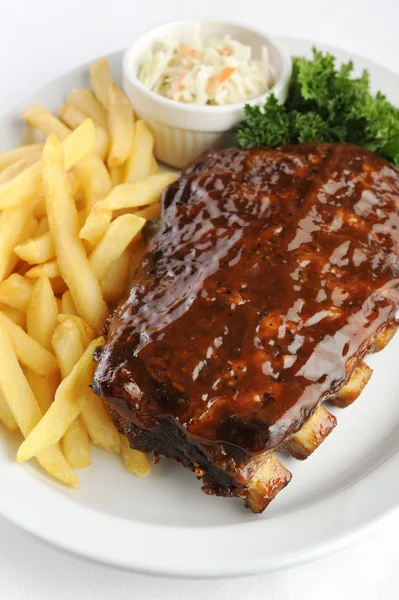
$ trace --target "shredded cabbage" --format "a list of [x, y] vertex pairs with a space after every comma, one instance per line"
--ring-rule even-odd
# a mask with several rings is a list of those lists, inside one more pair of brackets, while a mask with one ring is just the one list
[[267, 48], [263, 47], [260, 61], [252, 57], [252, 49], [227, 35], [223, 38], [211, 39], [204, 43], [199, 40], [183, 43], [175, 40], [157, 41], [149, 51], [147, 57], [139, 72], [139, 79], [148, 88], [154, 92], [172, 100], [185, 103], [201, 105], [224, 105], [248, 100], [267, 92], [273, 84]]

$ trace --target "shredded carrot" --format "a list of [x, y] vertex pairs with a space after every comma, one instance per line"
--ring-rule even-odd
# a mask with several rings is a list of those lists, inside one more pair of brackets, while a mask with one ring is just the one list
[[220, 48], [217, 51], [220, 55], [225, 56], [231, 56], [233, 54], [232, 50], [228, 49]]
[[170, 99], [173, 99], [174, 95], [182, 90], [184, 86], [183, 85], [183, 80], [188, 71], [184, 70], [180, 71], [176, 77], [175, 81], [167, 93], [167, 97]]
[[180, 44], [179, 49], [181, 53], [189, 57], [194, 58], [198, 58], [200, 53], [196, 50], [192, 48], [185, 44]]
[[219, 73], [215, 76], [209, 80], [207, 87], [208, 93], [212, 93], [221, 85], [228, 80], [231, 76], [237, 69], [233, 67], [226, 67]]

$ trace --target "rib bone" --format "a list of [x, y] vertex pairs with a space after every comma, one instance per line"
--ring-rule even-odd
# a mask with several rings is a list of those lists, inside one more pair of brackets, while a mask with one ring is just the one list
[[399, 326], [397, 325], [391, 325], [393, 326], [387, 327], [378, 334], [375, 340], [373, 352], [378, 352], [385, 348], [386, 346], [395, 334]]
[[361, 363], [356, 366], [348, 382], [343, 386], [335, 397], [331, 399], [332, 403], [337, 407], [344, 408], [353, 403], [360, 394], [368, 382], [373, 372], [371, 368], [364, 363]]
[[250, 481], [243, 495], [246, 505], [255, 513], [261, 513], [281, 490], [290, 482], [292, 475], [279, 461], [273, 453], [268, 458], [256, 472]]
[[323, 406], [319, 406], [312, 416], [299, 431], [295, 433], [285, 445], [285, 449], [293, 456], [298, 459], [303, 460], [310, 456], [313, 452], [325, 439], [331, 433], [337, 422], [335, 416], [328, 412]]

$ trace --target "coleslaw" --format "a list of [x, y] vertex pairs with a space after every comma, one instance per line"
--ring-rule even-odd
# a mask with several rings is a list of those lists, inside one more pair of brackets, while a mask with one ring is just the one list
[[210, 39], [203, 43], [199, 40], [184, 43], [176, 40], [157, 41], [149, 51], [139, 73], [140, 82], [154, 92], [169, 99], [180, 102], [199, 105], [224, 105], [248, 100], [267, 92], [273, 84], [267, 48], [263, 45], [260, 60], [255, 59], [252, 55], [252, 48], [237, 41], [227, 35], [222, 38]]

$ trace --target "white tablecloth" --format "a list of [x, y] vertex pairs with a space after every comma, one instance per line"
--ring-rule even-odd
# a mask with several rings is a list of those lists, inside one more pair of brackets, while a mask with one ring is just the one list
[[[185, 0], [34, 0], [2, 0], [0, 15], [0, 112], [41, 85], [69, 69], [100, 55], [122, 48], [132, 41], [138, 32], [166, 20], [196, 16], [219, 16], [253, 23], [275, 34], [296, 36], [337, 45], [362, 54], [394, 70], [399, 71], [399, 0], [248, 0], [203, 0], [198, 4]], [[225, 600], [267, 599], [276, 600], [306, 599], [343, 600], [399, 600], [399, 516], [394, 516], [380, 526], [377, 534], [359, 545], [316, 563], [287, 571], [243, 579], [212, 581], [185, 581], [158, 579], [115, 570], [73, 558], [39, 543], [0, 517], [0, 600], [66, 600], [72, 598], [88, 600], [158, 599]], [[0, 486], [0, 493], [7, 493]]]

